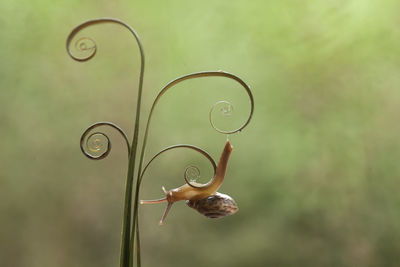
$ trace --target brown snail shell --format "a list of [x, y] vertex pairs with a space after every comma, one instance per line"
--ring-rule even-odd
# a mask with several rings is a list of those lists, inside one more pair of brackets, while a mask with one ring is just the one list
[[187, 200], [186, 203], [188, 206], [196, 210], [200, 213], [209, 218], [220, 218], [226, 216], [232, 215], [238, 211], [238, 207], [235, 201], [228, 195], [217, 192], [215, 195], [212, 195], [200, 200]]

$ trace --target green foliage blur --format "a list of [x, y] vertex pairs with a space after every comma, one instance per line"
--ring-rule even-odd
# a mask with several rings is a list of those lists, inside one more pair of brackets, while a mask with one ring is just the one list
[[[181, 203], [174, 204], [164, 226], [158, 226], [165, 204], [140, 207], [140, 216], [143, 266], [238, 266], [386, 266], [398, 266], [400, 246], [400, 141], [400, 29], [399, 2], [394, 0], [300, 1], [211, 1], [155, 1], [95, 1], [5, 0], [0, 2], [0, 138], [1, 142], [0, 165], [0, 267], [118, 266], [124, 188], [127, 169], [126, 147], [116, 132], [108, 129], [113, 146], [110, 156], [102, 161], [90, 161], [80, 153], [79, 138], [86, 127], [97, 121], [112, 121], [122, 127], [132, 139], [139, 68], [139, 56], [136, 43], [126, 30], [113, 24], [90, 27], [82, 33], [96, 40], [98, 52], [94, 59], [85, 63], [74, 62], [66, 53], [65, 40], [72, 28], [89, 18], [116, 17], [130, 24], [141, 36], [146, 56], [142, 117], [142, 128], [156, 93], [169, 81], [184, 74], [206, 70], [223, 70], [237, 74], [252, 87], [256, 103], [255, 116], [245, 131], [229, 137], [234, 147], [226, 179], [220, 191], [231, 195], [241, 208], [236, 215], [218, 220], [207, 219]], [[172, 144], [189, 143], [207, 150], [217, 160], [227, 137], [211, 129], [208, 119], [209, 108], [218, 100], [229, 100], [234, 106], [232, 128], [242, 123], [248, 114], [249, 106], [245, 92], [232, 82], [218, 77], [185, 82], [168, 92], [158, 106], [152, 123], [146, 161], [159, 150]], [[203, 183], [211, 176], [210, 166], [197, 154], [180, 149], [167, 154], [154, 163], [145, 177], [140, 199], [162, 198], [161, 185], [169, 189], [183, 185], [183, 170], [190, 164], [199, 164]]]

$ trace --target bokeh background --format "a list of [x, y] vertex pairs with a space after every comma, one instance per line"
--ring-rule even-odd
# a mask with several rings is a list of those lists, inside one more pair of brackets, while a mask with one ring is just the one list
[[[102, 161], [90, 161], [81, 154], [78, 143], [82, 131], [92, 123], [102, 120], [114, 122], [127, 131], [131, 140], [133, 130], [139, 65], [138, 46], [126, 30], [116, 25], [93, 26], [82, 33], [96, 40], [99, 49], [95, 58], [85, 63], [74, 62], [65, 51], [65, 39], [72, 28], [86, 19], [108, 16], [120, 18], [134, 27], [141, 37], [146, 55], [142, 118], [143, 122], [158, 91], [169, 81], [184, 74], [204, 70], [223, 70], [237, 74], [251, 86], [256, 100], [256, 109], [252, 122], [243, 132], [229, 137], [234, 147], [226, 180], [220, 191], [232, 195], [241, 209], [236, 215], [219, 220], [206, 219], [180, 202], [174, 205], [163, 227], [157, 226], [165, 205], [144, 206], [140, 208], [143, 266], [398, 266], [400, 246], [400, 163], [400, 126], [400, 29], [400, 3], [394, 0], [300, 1], [184, 1], [180, 0], [160, 1], [77, 1], [9, 1], [0, 1], [0, 122], [1, 151], [0, 156], [0, 266], [24, 267], [83, 266], [118, 266], [123, 196], [127, 166], [126, 147], [116, 132], [108, 131], [114, 146], [110, 156]], [[249, 112], [249, 103], [243, 90], [233, 82], [218, 77], [185, 82], [168, 92], [158, 106], [152, 123], [146, 159], [170, 144], [189, 143], [206, 149], [217, 160], [227, 137], [211, 129], [208, 119], [209, 108], [218, 100], [230, 100], [234, 106], [231, 128], [243, 122]], [[167, 153], [151, 166], [143, 184], [141, 198], [148, 199], [162, 197], [161, 185], [171, 188], [183, 185], [182, 172], [188, 164], [197, 164], [202, 172], [200, 181], [207, 181], [211, 174], [210, 166], [199, 156], [190, 151], [180, 150]]]

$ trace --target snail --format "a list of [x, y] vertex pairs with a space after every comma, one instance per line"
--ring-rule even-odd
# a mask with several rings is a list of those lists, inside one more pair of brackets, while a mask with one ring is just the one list
[[167, 191], [163, 186], [162, 189], [167, 197], [161, 199], [151, 200], [141, 200], [140, 204], [153, 204], [167, 202], [168, 204], [160, 221], [160, 225], [162, 225], [173, 203], [178, 201], [185, 200], [187, 205], [205, 216], [209, 218], [218, 218], [234, 214], [238, 211], [237, 203], [228, 195], [217, 192], [223, 182], [226, 172], [228, 161], [233, 148], [228, 139], [223, 150], [213, 178], [208, 183], [203, 185], [198, 183], [191, 182], [177, 188]]

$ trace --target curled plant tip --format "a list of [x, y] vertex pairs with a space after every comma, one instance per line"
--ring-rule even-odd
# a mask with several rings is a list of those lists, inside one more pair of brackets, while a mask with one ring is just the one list
[[[235, 129], [231, 130], [222, 130], [215, 126], [215, 124], [211, 118], [216, 105], [224, 104], [228, 106], [222, 110], [225, 115], [229, 115], [233, 110], [233, 105], [227, 101], [220, 101], [216, 103], [213, 107], [210, 112], [210, 121], [213, 128], [217, 131], [221, 133], [227, 134], [231, 134], [242, 131], [249, 123], [253, 117], [254, 109], [254, 98], [250, 88], [242, 79], [235, 75], [221, 70], [217, 71], [209, 71], [193, 73], [179, 77], [173, 80], [166, 85], [162, 89], [157, 96], [151, 108], [150, 113], [148, 120], [148, 124], [149, 124], [154, 110], [161, 97], [170, 89], [174, 86], [182, 82], [187, 80], [205, 77], [222, 77], [230, 79], [235, 81], [241, 85], [244, 89], [249, 97], [250, 103], [250, 111], [248, 117], [244, 123], [239, 127]], [[146, 137], [148, 128], [147, 127], [145, 135]]]
[[130, 149], [130, 145], [126, 135], [123, 130], [116, 125], [110, 122], [98, 122], [88, 127], [84, 132], [81, 137], [80, 142], [80, 147], [83, 154], [90, 159], [95, 160], [99, 160], [107, 157], [111, 150], [111, 142], [109, 138], [105, 133], [97, 131], [92, 133], [93, 130], [99, 127], [104, 126], [110, 127], [118, 131], [119, 133], [124, 139], [126, 143], [128, 152], [129, 154]]
[[194, 188], [200, 188], [205, 185], [196, 182], [197, 179], [200, 178], [200, 171], [198, 167], [193, 165], [189, 165], [185, 170], [184, 177], [185, 182], [190, 186]]
[[234, 107], [230, 102], [223, 100], [215, 103], [212, 107], [209, 114], [209, 119], [211, 124], [213, 128], [217, 130], [218, 128], [214, 125], [213, 121], [212, 116], [214, 113], [215, 112], [219, 112], [219, 115], [224, 117], [228, 117], [232, 116], [233, 111]]
[[108, 155], [111, 150], [111, 143], [109, 138], [106, 134], [99, 132], [95, 132], [88, 136], [86, 143], [85, 155], [90, 155], [91, 160], [92, 159], [100, 159], [104, 158]]
[[81, 37], [83, 38], [79, 38], [75, 43], [75, 46], [76, 50], [83, 52], [90, 51], [92, 51], [96, 49], [97, 48], [96, 44], [94, 40], [88, 37]]
[[[234, 108], [233, 104], [228, 101], [223, 100], [215, 103], [210, 110], [209, 115], [209, 121], [213, 129], [220, 133], [227, 134], [227, 135], [241, 131], [244, 127], [237, 128], [239, 129], [229, 130], [225, 130], [217, 126], [218, 122], [219, 122], [224, 119], [227, 119], [233, 117], [233, 114]], [[252, 114], [249, 115], [251, 116], [247, 119], [251, 119]]]
[[70, 56], [74, 59], [82, 62], [87, 61], [94, 57], [97, 51], [97, 46], [94, 40], [88, 37], [83, 37], [78, 39], [75, 43], [75, 48], [76, 52], [80, 55], [75, 55], [69, 50], [70, 52]]
[[186, 168], [184, 174], [184, 178], [188, 183], [188, 179], [191, 182], [195, 182], [196, 180], [200, 178], [200, 170], [197, 166], [191, 165], [187, 167]]

